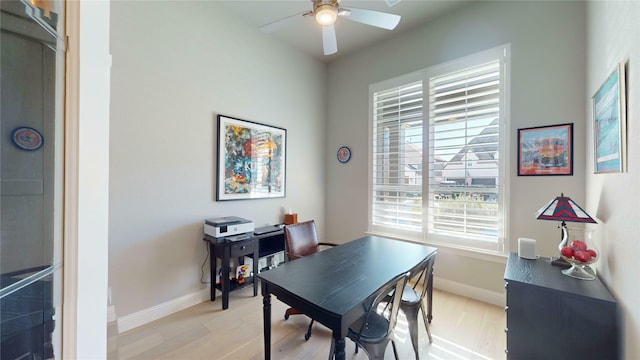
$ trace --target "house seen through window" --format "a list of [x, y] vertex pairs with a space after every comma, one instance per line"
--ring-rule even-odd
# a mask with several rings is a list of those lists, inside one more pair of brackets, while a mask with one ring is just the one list
[[370, 185], [370, 231], [485, 251], [503, 252], [505, 233], [505, 151], [506, 135], [507, 71], [508, 45], [370, 86], [372, 155]]

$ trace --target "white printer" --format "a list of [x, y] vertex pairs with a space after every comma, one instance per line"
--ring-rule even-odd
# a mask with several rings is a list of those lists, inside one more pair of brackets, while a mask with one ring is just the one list
[[227, 217], [224, 217], [205, 220], [204, 229], [204, 234], [217, 238], [230, 236], [252, 232], [254, 231], [254, 225], [253, 221], [234, 216]]

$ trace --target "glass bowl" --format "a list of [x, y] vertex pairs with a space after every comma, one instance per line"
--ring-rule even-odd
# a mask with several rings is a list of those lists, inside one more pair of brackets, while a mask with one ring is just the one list
[[595, 279], [594, 271], [589, 266], [597, 261], [600, 255], [592, 240], [593, 230], [576, 228], [567, 228], [568, 234], [563, 239], [559, 246], [560, 256], [571, 264], [571, 268], [561, 271], [565, 275], [584, 280], [591, 280]]

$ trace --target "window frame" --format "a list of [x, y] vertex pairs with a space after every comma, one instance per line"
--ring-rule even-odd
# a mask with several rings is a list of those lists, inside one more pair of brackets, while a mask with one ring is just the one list
[[[446, 247], [480, 253], [495, 254], [505, 254], [509, 251], [508, 246], [508, 222], [509, 176], [510, 158], [509, 153], [510, 145], [509, 128], [510, 108], [510, 43], [482, 51], [447, 62], [429, 67], [415, 72], [369, 85], [369, 152], [368, 233], [389, 236]], [[469, 68], [495, 60], [499, 60], [500, 64], [499, 128], [499, 140], [498, 149], [499, 155], [498, 178], [498, 213], [497, 217], [498, 227], [497, 242], [489, 242], [460, 237], [429, 233], [428, 222], [429, 212], [429, 190], [430, 180], [428, 172], [429, 166], [429, 129], [430, 125], [429, 112], [429, 82], [432, 77]], [[422, 167], [424, 169], [422, 177], [422, 232], [413, 232], [373, 224], [373, 197], [374, 181], [373, 176], [374, 162], [374, 93], [395, 87], [415, 81], [422, 79], [423, 89], [423, 144]]]

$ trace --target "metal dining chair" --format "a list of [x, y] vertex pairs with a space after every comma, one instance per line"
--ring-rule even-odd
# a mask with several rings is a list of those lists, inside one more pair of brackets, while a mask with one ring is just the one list
[[[384, 354], [389, 342], [392, 343], [395, 359], [398, 360], [398, 355], [395, 343], [393, 339], [402, 293], [408, 278], [409, 273], [399, 275], [380, 288], [376, 293], [372, 295], [372, 301], [368, 304], [364, 314], [349, 327], [347, 337], [356, 343], [356, 351], [360, 346], [364, 349], [370, 359], [384, 359]], [[335, 341], [332, 337], [329, 359], [330, 360], [334, 357], [335, 347]], [[387, 301], [389, 293], [393, 294], [390, 300], [386, 304], [383, 309], [379, 313], [379, 305]]]
[[431, 275], [435, 260], [435, 254], [425, 260], [418, 269], [415, 274], [412, 274], [410, 282], [414, 285], [405, 284], [400, 304], [400, 309], [405, 315], [407, 319], [410, 335], [416, 359], [419, 359], [418, 326], [418, 313], [421, 309], [426, 331], [431, 344], [433, 341], [427, 316], [427, 312], [423, 301], [429, 286], [429, 282], [433, 280]]

